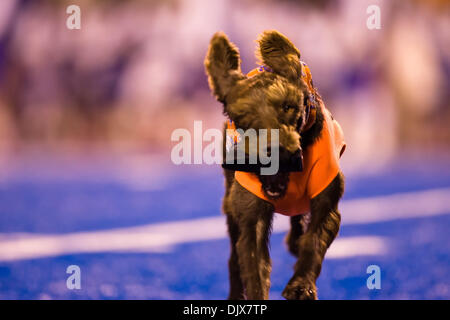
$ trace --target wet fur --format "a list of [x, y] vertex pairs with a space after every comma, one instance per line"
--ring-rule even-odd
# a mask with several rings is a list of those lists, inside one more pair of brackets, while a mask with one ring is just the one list
[[[273, 73], [265, 72], [248, 79], [240, 71], [239, 52], [223, 33], [217, 33], [211, 41], [205, 64], [211, 88], [216, 98], [224, 104], [224, 113], [236, 123], [238, 128], [283, 128], [279, 143], [288, 150], [302, 149], [307, 153], [307, 148], [319, 138], [324, 119], [319, 108], [315, 124], [305, 133], [292, 132], [302, 112], [302, 103], [306, 88], [305, 84], [299, 81], [301, 69], [299, 62], [300, 53], [288, 39], [276, 31], [265, 31], [259, 39], [259, 55], [262, 62], [273, 70]], [[230, 288], [228, 299], [269, 299], [271, 263], [269, 252], [269, 244], [274, 208], [272, 204], [259, 198], [242, 187], [234, 178], [234, 171], [224, 169], [225, 181], [225, 192], [222, 208], [227, 217], [227, 222], [231, 251], [228, 263]], [[291, 217], [291, 228], [286, 238], [288, 249], [298, 259], [295, 265], [294, 272], [282, 294], [287, 299], [317, 299], [317, 291], [315, 283], [320, 273], [323, 259], [328, 248], [337, 235], [340, 224], [340, 214], [338, 210], [338, 203], [344, 191], [344, 177], [340, 171], [332, 182], [310, 202], [311, 214]], [[284, 103], [297, 103], [299, 107], [290, 114], [274, 116], [274, 108]], [[262, 183], [277, 183], [281, 181], [287, 185], [289, 174], [278, 174], [274, 176], [262, 178]]]

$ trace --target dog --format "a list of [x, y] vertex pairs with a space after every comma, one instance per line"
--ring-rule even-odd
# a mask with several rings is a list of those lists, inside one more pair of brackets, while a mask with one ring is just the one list
[[[338, 210], [338, 204], [344, 192], [344, 177], [339, 167], [339, 159], [345, 147], [342, 130], [325, 106], [313, 83], [309, 67], [300, 60], [300, 52], [289, 39], [276, 30], [262, 32], [258, 40], [259, 48], [256, 52], [262, 66], [245, 75], [241, 72], [239, 51], [223, 32], [216, 33], [211, 39], [205, 61], [205, 67], [210, 87], [217, 100], [223, 104], [223, 113], [229, 118], [224, 131], [224, 142], [230, 130], [230, 122], [235, 128], [250, 129], [279, 129], [279, 143], [278, 147], [280, 170], [275, 174], [267, 175], [237, 170], [224, 165], [225, 191], [222, 208], [226, 215], [231, 247], [231, 252], [228, 263], [230, 288], [228, 299], [241, 299], [260, 300], [269, 298], [271, 263], [269, 252], [269, 240], [274, 212], [290, 216], [291, 227], [286, 239], [288, 250], [298, 259], [294, 268], [294, 273], [282, 293], [283, 297], [289, 300], [312, 300], [318, 298], [316, 284], [326, 251], [337, 235], [340, 226], [341, 216]], [[301, 170], [283, 170], [287, 164], [301, 162]]]

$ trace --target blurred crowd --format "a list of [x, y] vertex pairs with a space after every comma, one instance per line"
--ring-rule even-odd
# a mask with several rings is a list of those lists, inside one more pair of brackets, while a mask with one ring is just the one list
[[[170, 134], [176, 128], [192, 128], [194, 120], [204, 120], [203, 128], [221, 127], [223, 117], [220, 106], [210, 94], [202, 62], [213, 32], [223, 30], [240, 49], [243, 71], [247, 72], [255, 67], [256, 38], [264, 29], [276, 29], [288, 36], [301, 51], [303, 60], [309, 65], [316, 85], [329, 108], [343, 126], [349, 148], [345, 158], [354, 168], [363, 167], [369, 160], [381, 165], [403, 150], [447, 150], [450, 145], [450, 89], [450, 1], [339, 0], [335, 1], [215, 0], [97, 0], [1, 0], [0, 5], [0, 155], [11, 154], [31, 148], [49, 151], [80, 152], [90, 149], [113, 149], [121, 152], [140, 151], [155, 151], [171, 147]], [[66, 26], [66, 7], [72, 3], [81, 7], [81, 30], [69, 30]], [[366, 25], [368, 6], [374, 4], [381, 8], [381, 29], [369, 30]]]

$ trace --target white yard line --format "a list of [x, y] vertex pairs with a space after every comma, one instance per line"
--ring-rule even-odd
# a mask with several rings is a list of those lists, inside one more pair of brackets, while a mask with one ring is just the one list
[[[423, 191], [417, 191], [365, 198], [361, 198], [344, 201], [342, 201], [339, 207], [342, 217], [342, 224], [347, 225], [364, 224], [382, 222], [395, 220], [425, 217], [448, 214], [450, 213], [450, 188], [440, 188], [438, 189], [431, 189]], [[274, 225], [274, 231], [282, 232], [288, 230], [289, 226], [289, 219], [278, 219], [277, 224]]]
[[[222, 215], [208, 218], [195, 219], [100, 231], [70, 233], [66, 234], [0, 234], [0, 261], [9, 261], [86, 253], [111, 252], [164, 252], [179, 244], [227, 238], [225, 219]], [[342, 214], [342, 220], [344, 225], [371, 223], [419, 217], [426, 217], [450, 213], [450, 188], [438, 189], [343, 201], [340, 207]], [[336, 239], [327, 254], [327, 258], [343, 258], [364, 255], [378, 255], [387, 252], [387, 241], [381, 237], [348, 237]], [[285, 232], [289, 226], [288, 218], [278, 215], [274, 224], [274, 233]]]

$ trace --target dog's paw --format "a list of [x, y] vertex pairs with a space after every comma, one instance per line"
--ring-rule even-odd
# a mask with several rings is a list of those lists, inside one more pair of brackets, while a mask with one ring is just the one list
[[317, 300], [317, 291], [316, 287], [314, 283], [306, 279], [300, 278], [294, 280], [289, 282], [289, 283], [283, 291], [282, 294], [283, 297], [288, 300]]

